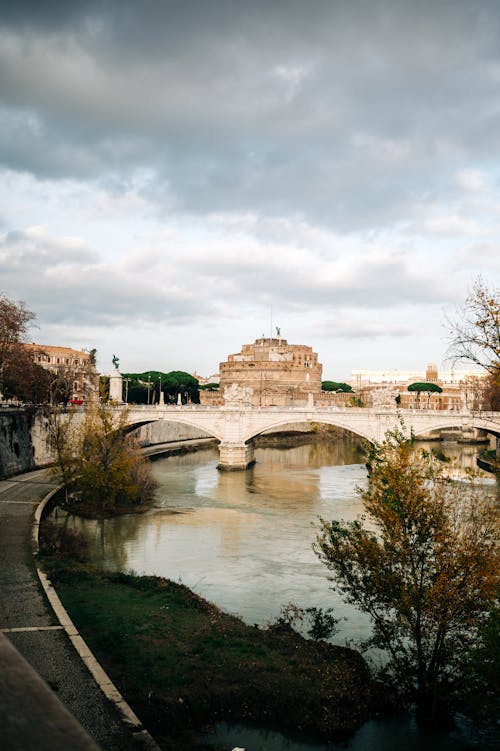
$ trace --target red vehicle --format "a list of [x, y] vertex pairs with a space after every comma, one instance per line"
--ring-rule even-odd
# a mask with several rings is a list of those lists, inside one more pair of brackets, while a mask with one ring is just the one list
[[68, 401], [71, 406], [80, 406], [84, 404], [84, 400], [82, 399], [72, 399]]

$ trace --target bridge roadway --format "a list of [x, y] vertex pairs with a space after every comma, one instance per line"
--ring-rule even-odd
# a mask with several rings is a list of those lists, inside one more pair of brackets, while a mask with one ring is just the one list
[[131, 429], [154, 421], [163, 420], [185, 424], [204, 431], [219, 441], [220, 469], [245, 469], [254, 462], [253, 438], [266, 430], [284, 430], [290, 425], [296, 423], [321, 423], [345, 429], [373, 443], [381, 442], [387, 431], [399, 426], [401, 419], [408, 433], [412, 430], [417, 436], [433, 430], [456, 428], [468, 431], [474, 428], [480, 429], [497, 436], [497, 454], [500, 454], [500, 412], [442, 411], [421, 409], [417, 410], [400, 410], [388, 408], [371, 409], [367, 408], [308, 407], [259, 407], [226, 405], [217, 407], [194, 405], [177, 406], [179, 405], [125, 406], [119, 408], [128, 410], [128, 422]]

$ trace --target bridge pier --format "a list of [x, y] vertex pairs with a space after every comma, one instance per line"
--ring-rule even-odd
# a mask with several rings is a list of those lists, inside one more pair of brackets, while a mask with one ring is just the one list
[[239, 443], [221, 442], [219, 445], [219, 460], [218, 469], [223, 471], [244, 470], [255, 463], [254, 452], [254, 447], [252, 443]]

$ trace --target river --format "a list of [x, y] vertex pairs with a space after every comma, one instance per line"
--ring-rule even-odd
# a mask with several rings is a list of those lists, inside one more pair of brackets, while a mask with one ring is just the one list
[[[239, 615], [248, 623], [263, 625], [277, 617], [282, 606], [292, 602], [301, 607], [333, 608], [340, 627], [332, 641], [341, 644], [368, 637], [370, 630], [368, 618], [343, 602], [330, 588], [329, 573], [316, 557], [312, 548], [320, 518], [353, 520], [362, 510], [356, 488], [366, 484], [365, 458], [360, 443], [355, 440], [341, 440], [335, 443], [318, 442], [287, 448], [257, 448], [255, 466], [244, 472], [222, 472], [217, 471], [218, 451], [213, 449], [155, 460], [152, 467], [158, 484], [154, 507], [147, 514], [123, 516], [97, 521], [73, 517], [70, 522], [83, 532], [91, 544], [93, 559], [106, 568], [159, 575], [181, 582], [226, 611]], [[366, 724], [347, 748], [358, 751], [400, 748], [404, 745], [407, 751], [432, 748], [452, 751], [471, 747], [458, 733], [439, 736], [439, 745], [431, 745], [429, 738], [406, 718]], [[242, 743], [243, 729], [220, 725], [217, 738], [223, 744], [245, 746], [249, 751], [272, 750], [306, 751], [325, 748], [307, 744], [265, 731], [245, 730], [251, 735]], [[433, 444], [420, 447], [441, 449], [446, 455], [457, 457], [458, 467], [475, 466], [476, 447], [459, 444]]]

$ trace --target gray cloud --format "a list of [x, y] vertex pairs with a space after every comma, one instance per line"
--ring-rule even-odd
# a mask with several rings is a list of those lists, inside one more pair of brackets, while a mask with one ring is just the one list
[[[499, 151], [500, 7], [495, 0], [406, 1], [402, 0], [273, 0], [197, 0], [47, 2], [6, 3], [0, 18], [0, 228], [0, 286], [9, 296], [26, 300], [50, 336], [77, 341], [84, 331], [86, 344], [115, 348], [114, 337], [136, 350], [185, 351], [201, 369], [200, 330], [223, 348], [214, 361], [226, 357], [227, 329], [238, 343], [273, 306], [291, 341], [316, 335], [345, 362], [371, 357], [382, 364], [392, 341], [397, 341], [397, 361], [408, 338], [409, 357], [439, 359], [441, 307], [460, 302], [475, 273], [498, 274], [499, 190], [496, 156]], [[162, 325], [168, 332], [169, 348], [160, 347], [154, 337]]]
[[44, 323], [95, 326], [105, 327], [123, 324], [133, 327], [157, 320], [172, 321], [182, 324], [212, 313], [213, 306], [209, 299], [200, 296], [186, 286], [182, 287], [167, 273], [159, 280], [144, 274], [130, 273], [124, 264], [106, 262], [82, 243], [68, 238], [53, 239], [44, 231], [35, 229], [27, 232], [10, 233], [0, 244], [0, 266], [2, 270], [2, 281], [14, 296], [25, 299], [29, 307], [36, 311], [38, 318]]
[[172, 187], [178, 206], [189, 212], [256, 210], [271, 215], [299, 213], [344, 231], [392, 222], [414, 215], [416, 199], [423, 194], [443, 193], [456, 163], [477, 159], [500, 144], [497, 107], [500, 10], [495, 2], [456, 2], [430, 3], [391, 2], [237, 3], [217, 2], [79, 3], [59, 15], [60, 4], [24, 5], [8, 13], [0, 39], [0, 89], [4, 110], [0, 118], [0, 156], [4, 164], [42, 176], [73, 176], [99, 179], [110, 173], [148, 167], [156, 174], [147, 199], [162, 205], [163, 185]]

